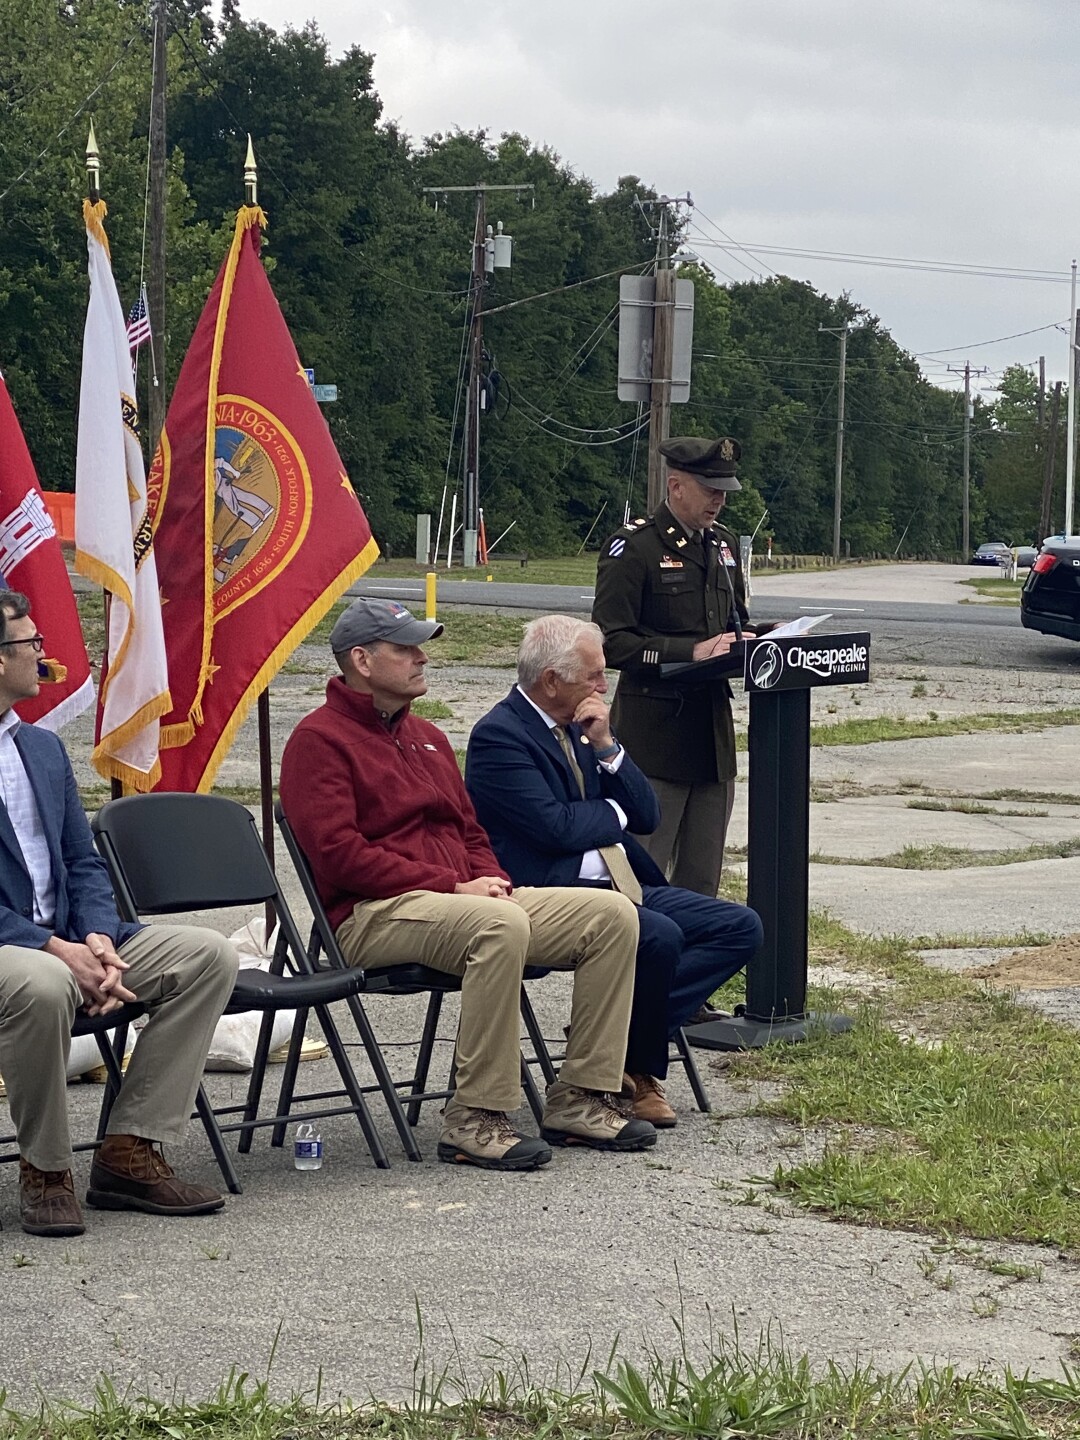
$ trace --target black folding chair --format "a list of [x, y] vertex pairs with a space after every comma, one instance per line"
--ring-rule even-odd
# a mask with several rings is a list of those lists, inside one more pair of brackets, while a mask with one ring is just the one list
[[[419, 963], [351, 972], [362, 976], [362, 991], [352, 996], [348, 1002], [377, 1082], [366, 1090], [381, 1091], [407, 1157], [411, 1160], [422, 1159], [412, 1128], [418, 1121], [421, 1105], [429, 1100], [446, 1099], [453, 1095], [453, 1068], [447, 1089], [427, 1090], [428, 1077], [444, 996], [461, 990], [459, 978]], [[360, 995], [413, 995], [427, 992], [429, 997], [414, 1070], [407, 1079], [393, 1079]], [[310, 865], [279, 803], [275, 807], [276, 819], [313, 916], [307, 956], [314, 965], [322, 954], [331, 966], [348, 968], [320, 898]], [[530, 1071], [530, 1060], [523, 1056], [521, 1065], [522, 1089], [539, 1124], [544, 1106]], [[527, 1027], [537, 1025], [523, 985], [522, 1007]]]
[[[78, 1011], [72, 1027], [72, 1038], [91, 1035], [95, 1038], [106, 1072], [106, 1080], [95, 1139], [73, 1144], [73, 1150], [78, 1151], [96, 1148], [104, 1137], [112, 1106], [123, 1079], [122, 1064], [130, 1024], [145, 1013], [146, 1007], [140, 1003], [124, 1004], [106, 1014], [93, 1017]], [[0, 1163], [8, 1163], [19, 1159], [19, 1148], [9, 1150], [5, 1148], [16, 1144], [17, 1137], [13, 1134], [0, 1136], [0, 1147], [5, 1147], [0, 1155]]]
[[[278, 917], [278, 938], [270, 969], [241, 968], [226, 1013], [262, 1012], [263, 1018], [245, 1103], [214, 1109], [200, 1083], [195, 1106], [229, 1189], [238, 1194], [241, 1188], [222, 1134], [240, 1132], [239, 1151], [248, 1151], [254, 1129], [273, 1126], [273, 1144], [282, 1145], [288, 1121], [355, 1113], [375, 1165], [384, 1169], [390, 1163], [328, 1006], [351, 998], [363, 984], [363, 977], [337, 968], [318, 969], [306, 950], [248, 809], [224, 797], [176, 792], [125, 797], [106, 804], [91, 821], [95, 840], [107, 864], [121, 914], [127, 919], [271, 902]], [[314, 1094], [295, 1093], [300, 1048], [309, 1011], [313, 1011], [329, 1045], [342, 1088]], [[270, 1046], [273, 1013], [284, 1008], [297, 1011], [275, 1114], [268, 1118], [258, 1114]], [[297, 1112], [295, 1106], [340, 1099], [348, 1103]], [[221, 1119], [238, 1113], [243, 1118], [222, 1124]]]

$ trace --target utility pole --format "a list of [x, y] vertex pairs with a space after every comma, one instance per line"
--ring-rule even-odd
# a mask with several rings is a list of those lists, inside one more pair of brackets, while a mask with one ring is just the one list
[[153, 0], [153, 58], [150, 118], [149, 194], [150, 212], [150, 244], [147, 295], [151, 334], [150, 338], [152, 381], [147, 409], [149, 454], [152, 463], [165, 421], [167, 396], [165, 378], [166, 230], [166, 61], [167, 17], [166, 0]]
[[[496, 268], [508, 268], [510, 264], [510, 237], [502, 234], [501, 223], [498, 236], [492, 236], [486, 223], [485, 197], [488, 192], [534, 192], [534, 184], [487, 185], [479, 182], [472, 186], [424, 187], [424, 193], [438, 197], [456, 193], [472, 193], [475, 197], [475, 218], [470, 267], [471, 318], [469, 352], [469, 371], [465, 419], [465, 466], [463, 504], [463, 563], [466, 568], [476, 568], [480, 517], [479, 494], [480, 457], [480, 419], [486, 408], [483, 368], [483, 302], [488, 276]], [[452, 550], [453, 538], [451, 534], [447, 554]]]
[[669, 211], [672, 206], [691, 203], [690, 197], [669, 197], [664, 195], [655, 202], [660, 208], [654, 271], [654, 297], [647, 489], [647, 508], [650, 515], [665, 497], [665, 485], [663, 461], [659, 447], [670, 436], [670, 418], [676, 284], [675, 272], [671, 265]]
[[661, 209], [658, 229], [655, 274], [647, 489], [647, 509], [651, 515], [663, 500], [665, 492], [662, 458], [659, 447], [670, 435], [671, 368], [674, 320], [674, 270], [670, 267], [668, 224], [668, 210], [665, 204]]
[[970, 382], [972, 374], [978, 376], [986, 373], [988, 367], [971, 367], [970, 363], [966, 363], [961, 372], [960, 367], [948, 366], [950, 373], [964, 373], [964, 427], [963, 450], [962, 530], [962, 539], [961, 550], [965, 561], [969, 557], [970, 547], [970, 429], [971, 415]]
[[1067, 538], [1073, 533], [1074, 487], [1075, 479], [1077, 391], [1077, 340], [1078, 318], [1076, 306], [1077, 263], [1074, 258], [1071, 268], [1071, 298], [1068, 375], [1068, 407], [1066, 476], [1065, 481], [1065, 517], [1064, 532]]
[[1041, 545], [1051, 531], [1052, 526], [1051, 517], [1053, 480], [1058, 432], [1058, 424], [1062, 384], [1060, 380], [1055, 383], [1051, 407], [1050, 428], [1048, 437], [1044, 437], [1043, 452], [1043, 473], [1039, 527], [1037, 542]]
[[849, 322], [845, 322], [841, 327], [818, 327], [818, 331], [840, 336], [840, 347], [834, 490], [833, 545], [833, 562], [838, 564], [840, 559], [840, 538], [842, 503], [843, 451], [844, 428], [847, 342], [850, 327]]
[[477, 562], [477, 547], [479, 528], [480, 398], [483, 350], [483, 302], [485, 286], [485, 194], [478, 188], [475, 199], [475, 222], [471, 266], [472, 318], [469, 372], [466, 412], [466, 451], [463, 504], [463, 566], [474, 569]]

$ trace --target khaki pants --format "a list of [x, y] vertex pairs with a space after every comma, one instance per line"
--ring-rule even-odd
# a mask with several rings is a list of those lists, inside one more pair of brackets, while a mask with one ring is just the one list
[[[214, 1029], [232, 990], [238, 965], [235, 951], [223, 936], [211, 930], [184, 926], [151, 926], [127, 941], [118, 953], [131, 965], [123, 981], [149, 1008], [149, 1019], [132, 1053], [128, 1071], [110, 1117], [109, 1134], [132, 1134], [163, 1143], [178, 1143], [185, 1131]], [[64, 1171], [73, 1166], [66, 1097], [66, 1065], [75, 1013], [83, 1001], [71, 972], [62, 961], [40, 950], [0, 946], [0, 1063], [21, 1155], [39, 1170]]]
[[661, 824], [651, 835], [637, 837], [659, 867], [664, 870], [671, 884], [713, 898], [717, 896], [722, 871], [726, 834], [735, 798], [735, 781], [681, 783], [649, 777], [661, 808]]
[[588, 1089], [617, 1092], [621, 1085], [632, 994], [638, 926], [636, 909], [628, 899], [613, 892], [523, 887], [507, 900], [418, 890], [390, 899], [359, 902], [336, 933], [347, 962], [372, 969], [416, 962], [462, 978], [460, 1019], [457, 1043], [457, 1100], [464, 1106], [511, 1112], [520, 1106], [520, 988], [525, 965], [575, 970], [570, 1035], [560, 1078], [568, 1084]]

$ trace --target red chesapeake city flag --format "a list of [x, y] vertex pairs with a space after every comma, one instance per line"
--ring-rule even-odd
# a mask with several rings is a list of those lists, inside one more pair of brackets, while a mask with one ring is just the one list
[[105, 203], [85, 201], [83, 205], [87, 234], [90, 291], [84, 335], [76, 463], [75, 562], [77, 570], [109, 591], [108, 634], [99, 695], [96, 742], [91, 759], [99, 773], [137, 791], [151, 790], [159, 777], [159, 720], [171, 706], [145, 473], [126, 324], [112, 272], [108, 240], [104, 229]]
[[162, 790], [207, 791], [248, 711], [295, 648], [379, 552], [316, 401], [259, 257], [264, 213], [249, 205], [238, 212], [233, 242], [202, 313], [181, 369], [149, 481], [172, 702], [161, 731]]
[[21, 719], [55, 731], [93, 704], [94, 692], [89, 663], [72, 588], [54, 523], [46, 508], [30, 456], [5, 383], [0, 374], [0, 582], [5, 587], [28, 595], [32, 617], [46, 644], [38, 665], [42, 683], [38, 696], [18, 703], [15, 707]]

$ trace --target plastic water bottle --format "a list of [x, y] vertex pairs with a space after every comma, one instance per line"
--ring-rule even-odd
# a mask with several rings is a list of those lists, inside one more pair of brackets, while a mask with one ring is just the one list
[[323, 1147], [320, 1132], [310, 1122], [300, 1122], [296, 1128], [294, 1142], [294, 1165], [297, 1170], [320, 1170], [323, 1160]]

